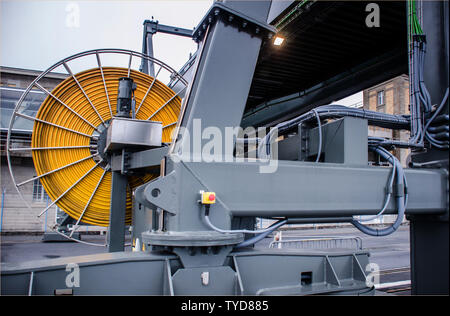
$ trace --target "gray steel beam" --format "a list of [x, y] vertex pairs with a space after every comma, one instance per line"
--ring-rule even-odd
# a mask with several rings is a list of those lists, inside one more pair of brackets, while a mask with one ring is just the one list
[[[153, 40], [152, 42], [153, 33], [149, 33], [148, 34], [146, 25], [144, 21], [143, 37], [142, 44], [142, 53], [151, 57], [154, 57], [153, 46]], [[143, 59], [141, 61], [140, 71], [154, 77], [155, 74], [154, 69], [154, 65], [152, 61]]]
[[[158, 21], [145, 20], [144, 23], [142, 53], [149, 56], [154, 57], [153, 48], [153, 35], [158, 32], [163, 33], [185, 37], [192, 37], [192, 30], [171, 26], [159, 24]], [[152, 61], [142, 59], [141, 67], [140, 71], [141, 71], [153, 77], [155, 76], [154, 65]]]
[[[128, 159], [127, 164], [127, 170], [132, 170], [137, 171], [138, 169], [143, 170], [152, 170], [160, 168], [161, 161], [166, 155], [168, 151], [168, 147], [162, 147], [136, 152], [127, 152]], [[111, 161], [111, 167], [112, 171], [124, 171], [122, 161], [123, 163], [122, 155], [118, 154], [112, 156]]]
[[108, 231], [108, 252], [117, 252], [124, 251], [125, 237], [125, 223], [126, 201], [126, 196], [127, 188], [128, 184], [127, 177], [123, 175], [119, 172], [114, 171], [112, 174], [111, 203], [110, 214], [110, 221]]
[[[207, 140], [196, 134], [196, 124], [201, 123], [205, 126], [211, 126], [225, 135], [225, 127], [239, 127], [244, 109], [262, 40], [251, 33], [240, 31], [235, 27], [227, 25], [222, 19], [218, 19], [215, 23], [208, 26], [208, 33], [202, 44], [201, 52], [197, 58], [196, 73], [190, 85], [181, 117], [181, 125], [189, 134], [183, 134], [175, 144], [176, 153], [183, 155], [189, 160], [193, 157], [198, 157]], [[251, 5], [245, 1], [231, 1], [234, 10], [243, 9], [239, 13], [248, 15], [252, 17], [267, 17], [270, 1], [250, 1]], [[251, 8], [250, 12], [244, 10]]]
[[[183, 162], [172, 162], [168, 159], [167, 166], [173, 172], [148, 184], [144, 192], [145, 198], [151, 203], [171, 213], [170, 219], [167, 223], [167, 229], [171, 231], [211, 230], [201, 219], [202, 207], [198, 202], [200, 190], [216, 192], [217, 202], [211, 207], [210, 214], [211, 221], [218, 227], [225, 229], [231, 229], [230, 217], [286, 217], [290, 218], [325, 217], [340, 217], [358, 215], [375, 215], [380, 211], [384, 203], [388, 179], [391, 173], [391, 168], [329, 163], [316, 163], [292, 161], [279, 161], [276, 171], [272, 173], [260, 173], [260, 167], [264, 164], [256, 162], [213, 162], [209, 163]], [[447, 211], [448, 182], [447, 173], [442, 170], [427, 170], [405, 169], [408, 186], [407, 214], [441, 214]], [[396, 206], [393, 198], [388, 205], [385, 214], [396, 214]], [[156, 197], [150, 193], [156, 189], [160, 192]]]
[[174, 35], [178, 36], [187, 37], [191, 38], [192, 36], [193, 30], [177, 27], [167, 25], [159, 24], [159, 22], [158, 21], [154, 21], [146, 20], [144, 23], [146, 32], [153, 34], [157, 33], [157, 32]]

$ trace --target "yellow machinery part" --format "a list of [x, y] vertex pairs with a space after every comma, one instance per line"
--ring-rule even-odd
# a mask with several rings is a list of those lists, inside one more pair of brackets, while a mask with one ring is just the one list
[[[93, 126], [99, 128], [103, 121], [108, 122], [116, 112], [118, 82], [119, 78], [128, 76], [128, 68], [103, 67], [103, 76], [100, 68], [91, 69], [74, 75], [89, 98], [87, 98], [74, 79], [69, 77], [58, 85], [44, 101], [38, 111], [32, 134], [32, 148], [65, 147], [79, 147], [75, 148], [33, 150], [32, 155], [35, 169], [46, 192], [53, 201], [57, 200], [56, 205], [77, 221], [82, 216], [81, 222], [101, 226], [109, 226], [109, 221], [111, 186], [111, 172], [104, 169], [105, 165], [97, 164], [99, 157], [89, 157], [96, 152], [90, 148], [92, 136], [96, 131]], [[177, 121], [181, 105], [181, 99], [168, 87], [152, 77], [132, 69], [129, 76], [137, 85], [135, 95], [137, 109], [143, 100], [135, 119], [146, 120], [161, 107], [165, 106], [150, 120], [162, 122], [163, 127]], [[132, 189], [156, 177], [153, 173], [138, 177], [130, 177], [127, 195], [126, 224], [131, 225]], [[162, 142], [170, 142], [175, 124], [163, 129]], [[148, 95], [144, 98], [153, 81], [155, 81]], [[104, 83], [109, 97], [109, 105]]]

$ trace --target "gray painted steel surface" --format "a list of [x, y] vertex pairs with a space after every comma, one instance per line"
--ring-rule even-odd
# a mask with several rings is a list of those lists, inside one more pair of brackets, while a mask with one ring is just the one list
[[[384, 203], [386, 184], [392, 168], [382, 167], [366, 167], [341, 164], [288, 161], [278, 161], [277, 171], [273, 173], [259, 173], [259, 167], [264, 164], [256, 162], [222, 162], [200, 163], [190, 162], [168, 163], [173, 171], [168, 173], [165, 177], [157, 179], [147, 185], [145, 191], [145, 196], [147, 200], [174, 215], [167, 223], [167, 229], [173, 231], [206, 229], [206, 225], [200, 222], [202, 207], [197, 202], [200, 190], [217, 192], [217, 203], [210, 208], [212, 221], [222, 228], [230, 228], [229, 216], [290, 217], [332, 217], [356, 215], [376, 215]], [[447, 173], [443, 170], [430, 170], [404, 169], [408, 182], [408, 197], [407, 214], [444, 214], [447, 209]], [[392, 200], [388, 205], [386, 214], [391, 214], [397, 211]], [[153, 189], [159, 189], [160, 193], [156, 198], [150, 194]]]
[[161, 146], [162, 132], [162, 123], [153, 121], [136, 120], [125, 118], [117, 118], [112, 119], [107, 131], [106, 146], [106, 150], [112, 151], [131, 146], [146, 147]]
[[[261, 251], [248, 250], [232, 253], [226, 257], [225, 265], [213, 265], [205, 267], [183, 267], [176, 256], [141, 252], [126, 253], [122, 252], [37, 261], [26, 264], [14, 265], [2, 264], [1, 295], [54, 295], [60, 293], [69, 293], [75, 295], [249, 295], [293, 295], [316, 294], [372, 294], [374, 289], [366, 285], [366, 267], [368, 263], [368, 253], [363, 251], [355, 252], [336, 250], [332, 252], [310, 251], [283, 251], [273, 250]], [[79, 283], [74, 282], [72, 273], [79, 268]]]
[[112, 174], [111, 203], [109, 227], [108, 232], [108, 250], [111, 252], [117, 252], [124, 251], [125, 233], [125, 222], [126, 200], [126, 193], [128, 189], [128, 184], [127, 177], [119, 172], [115, 171]]

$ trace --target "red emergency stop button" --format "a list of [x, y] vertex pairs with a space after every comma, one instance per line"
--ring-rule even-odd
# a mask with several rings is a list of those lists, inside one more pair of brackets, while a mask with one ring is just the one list
[[215, 192], [200, 192], [201, 196], [201, 203], [204, 204], [214, 204], [215, 202], [216, 195]]

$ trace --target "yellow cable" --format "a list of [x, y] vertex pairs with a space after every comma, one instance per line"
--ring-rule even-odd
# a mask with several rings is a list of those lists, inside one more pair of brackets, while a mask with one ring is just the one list
[[[102, 125], [102, 121], [109, 121], [116, 112], [118, 81], [119, 77], [128, 77], [128, 68], [103, 67], [103, 73], [108, 93], [111, 109], [108, 104], [100, 68], [91, 69], [75, 75], [91, 102], [95, 107], [95, 111], [73, 78], [69, 77], [58, 85], [52, 92], [53, 97], [49, 96], [45, 99], [38, 111], [36, 118], [60, 126], [60, 127], [41, 122], [35, 121], [32, 136], [32, 148], [49, 147], [90, 146], [92, 138], [61, 128], [67, 128], [90, 136], [96, 131], [91, 125], [98, 128]], [[60, 198], [56, 204], [71, 217], [78, 220], [90, 199], [81, 221], [85, 223], [102, 226], [108, 226], [109, 221], [111, 186], [111, 172], [107, 171], [105, 176], [103, 167], [99, 165], [95, 168], [76, 185]], [[78, 180], [97, 164], [98, 157], [88, 159], [41, 177], [40, 181], [50, 198], [55, 201]], [[32, 155], [35, 168], [38, 176], [42, 175], [92, 155], [96, 151], [89, 148], [67, 148], [59, 149], [33, 150]], [[142, 120], [147, 119], [176, 94], [157, 79], [154, 84], [137, 114], [136, 118]], [[176, 122], [180, 111], [181, 99], [177, 96], [159, 111], [151, 120], [162, 122], [163, 126]], [[139, 106], [154, 78], [140, 72], [131, 70], [129, 75], [137, 85], [135, 93], [136, 107]], [[148, 174], [140, 177], [130, 177], [127, 195], [126, 224], [131, 225], [131, 190], [140, 185], [149, 181], [158, 175]], [[171, 142], [171, 134], [175, 125], [163, 129], [162, 142]], [[66, 104], [72, 111], [58, 101], [54, 97]]]

